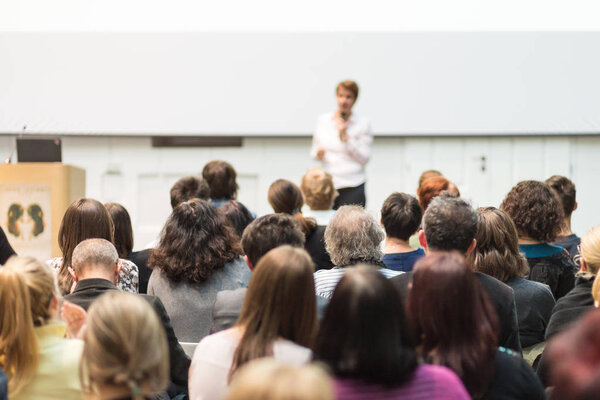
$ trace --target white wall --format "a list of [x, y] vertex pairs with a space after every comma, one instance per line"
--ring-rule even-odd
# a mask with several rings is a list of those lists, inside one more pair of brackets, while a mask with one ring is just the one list
[[[424, 169], [437, 168], [458, 185], [463, 197], [472, 200], [474, 206], [498, 206], [505, 195], [516, 182], [525, 179], [545, 179], [553, 174], [561, 174], [571, 178], [577, 184], [579, 209], [573, 215], [573, 229], [581, 235], [589, 228], [600, 223], [596, 200], [600, 197], [600, 186], [596, 185], [600, 167], [596, 157], [600, 154], [600, 136], [580, 137], [561, 137], [409, 138], [375, 138], [373, 156], [368, 166], [367, 207], [376, 216], [384, 199], [393, 191], [415, 192], [418, 176]], [[232, 163], [238, 172], [240, 188], [239, 199], [260, 215], [271, 211], [266, 198], [268, 187], [275, 179], [286, 178], [298, 183], [305, 170], [315, 164], [309, 157], [310, 138], [247, 138], [241, 148], [152, 148], [150, 138], [64, 137], [63, 142], [63, 161], [84, 168], [87, 173], [87, 195], [103, 202], [120, 202], [128, 209], [132, 217], [136, 249], [157, 236], [170, 211], [169, 188], [179, 177], [199, 173], [206, 162], [215, 159], [224, 159]], [[4, 160], [13, 146], [14, 138], [0, 135], [0, 159]]]

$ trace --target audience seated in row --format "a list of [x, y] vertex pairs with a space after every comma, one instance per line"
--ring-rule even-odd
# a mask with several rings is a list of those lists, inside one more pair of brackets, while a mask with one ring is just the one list
[[312, 354], [311, 349], [317, 329], [316, 304], [313, 276], [314, 266], [308, 254], [302, 249], [287, 246], [283, 246], [272, 250], [261, 258], [252, 274], [240, 316], [234, 327], [205, 337], [198, 345], [195, 351], [190, 369], [190, 379], [189, 392], [192, 400], [221, 398], [226, 391], [227, 385], [234, 373], [244, 364], [254, 359], [269, 356], [297, 365], [309, 362]]

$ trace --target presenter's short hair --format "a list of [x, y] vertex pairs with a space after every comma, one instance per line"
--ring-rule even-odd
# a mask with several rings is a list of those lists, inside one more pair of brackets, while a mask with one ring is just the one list
[[356, 101], [357, 97], [358, 99], [359, 88], [356, 82], [351, 80], [346, 80], [339, 83], [336, 88], [336, 95], [341, 87], [352, 92]]

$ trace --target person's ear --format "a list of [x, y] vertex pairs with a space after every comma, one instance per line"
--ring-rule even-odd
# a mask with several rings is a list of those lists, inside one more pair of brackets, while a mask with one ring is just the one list
[[53, 296], [50, 302], [49, 308], [52, 312], [56, 312], [56, 315], [58, 315], [59, 305], [59, 301], [57, 296]]
[[578, 204], [576, 201], [574, 204], [573, 211], [574, 211], [578, 208]]
[[246, 255], [244, 255], [244, 259], [247, 265], [251, 272], [252, 270], [253, 272], [254, 267], [253, 266], [249, 260], [248, 256]]
[[425, 249], [427, 249], [427, 243], [424, 231], [422, 228], [418, 233], [418, 237], [420, 245]]
[[472, 243], [471, 243], [466, 252], [465, 255], [469, 255], [476, 247], [477, 242], [476, 239], [473, 239]]
[[580, 258], [580, 271], [582, 272], [586, 272], [587, 268], [586, 264], [583, 258]]
[[119, 260], [116, 262], [115, 272], [115, 276], [118, 277], [123, 266], [122, 260], [121, 259], [117, 259]]
[[78, 282], [78, 277], [76, 272], [72, 267], [68, 267], [68, 271], [74, 281], [74, 282]]

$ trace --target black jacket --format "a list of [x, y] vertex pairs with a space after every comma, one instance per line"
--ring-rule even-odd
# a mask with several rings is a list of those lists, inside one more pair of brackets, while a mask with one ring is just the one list
[[[519, 337], [518, 321], [513, 290], [510, 287], [496, 279], [487, 275], [476, 272], [474, 272], [489, 298], [497, 314], [499, 324], [498, 345], [515, 351], [520, 354], [522, 350]], [[406, 304], [408, 296], [408, 285], [411, 281], [413, 272], [412, 271], [397, 276], [390, 279], [401, 295]]]
[[[168, 343], [169, 351], [170, 377], [171, 381], [176, 387], [169, 390], [171, 392], [183, 393], [187, 392], [188, 372], [190, 364], [190, 360], [182, 349], [174, 332], [168, 315], [159, 297], [142, 294], [138, 294], [152, 306], [164, 327]], [[95, 299], [108, 291], [119, 289], [111, 282], [105, 279], [94, 278], [79, 281], [71, 294], [64, 296], [64, 300], [71, 302], [82, 307], [87, 311]]]

